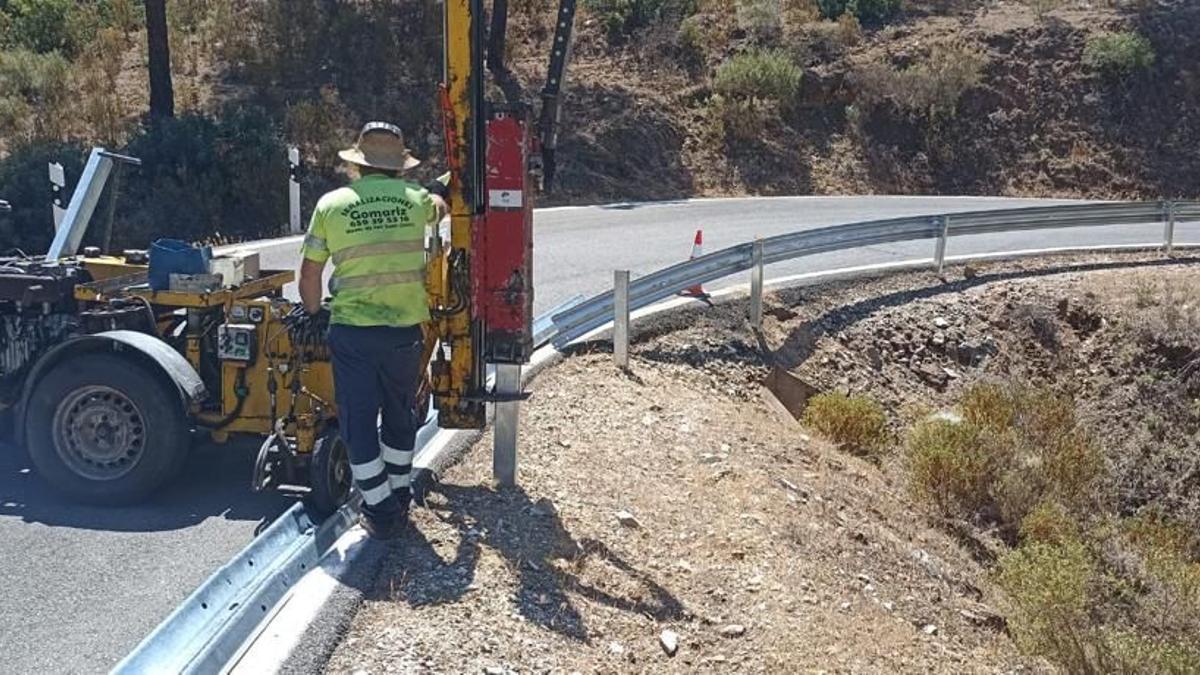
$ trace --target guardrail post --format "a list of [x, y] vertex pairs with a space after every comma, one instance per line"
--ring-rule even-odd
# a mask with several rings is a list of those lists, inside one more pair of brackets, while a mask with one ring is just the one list
[[630, 321], [629, 298], [629, 290], [630, 272], [626, 270], [619, 270], [614, 272], [614, 321], [613, 338], [614, 360], [616, 365], [621, 368], [629, 368], [629, 329]]
[[1176, 204], [1172, 200], [1164, 203], [1164, 254], [1170, 256], [1173, 250], [1175, 236], [1176, 216]]
[[764, 280], [763, 243], [760, 237], [755, 239], [752, 256], [750, 318], [752, 326], [755, 330], [761, 330], [763, 319], [763, 290]]
[[289, 229], [292, 234], [299, 234], [305, 232], [301, 217], [300, 173], [302, 168], [299, 148], [291, 145], [288, 149], [289, 179]]
[[934, 218], [934, 223], [940, 226], [940, 235], [937, 241], [935, 255], [935, 261], [938, 275], [941, 276], [944, 272], [946, 251], [949, 234], [950, 221], [950, 217], [942, 215]]
[[493, 463], [493, 473], [496, 484], [502, 487], [511, 487], [516, 485], [517, 460], [517, 447], [520, 403], [516, 398], [521, 392], [521, 365], [497, 364], [495, 368], [495, 391], [500, 397], [511, 396], [514, 400], [495, 403]]

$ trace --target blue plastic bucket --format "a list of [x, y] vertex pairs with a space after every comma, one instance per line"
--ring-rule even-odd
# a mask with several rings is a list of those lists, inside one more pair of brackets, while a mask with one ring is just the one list
[[152, 290], [169, 290], [170, 274], [207, 274], [212, 255], [210, 246], [197, 247], [180, 240], [163, 238], [155, 241], [151, 246], [149, 254], [149, 284]]

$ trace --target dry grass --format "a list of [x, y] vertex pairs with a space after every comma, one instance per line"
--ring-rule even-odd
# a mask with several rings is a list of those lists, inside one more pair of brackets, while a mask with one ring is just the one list
[[956, 113], [959, 100], [966, 91], [980, 83], [987, 60], [982, 53], [963, 44], [935, 44], [926, 57], [902, 70], [880, 62], [869, 63], [858, 68], [852, 78], [856, 99], [862, 105], [869, 107], [889, 103], [908, 113], [938, 119], [953, 117]]
[[1200, 563], [1192, 555], [1194, 535], [1181, 527], [1142, 517], [1127, 520], [1114, 527], [1106, 523], [1084, 532], [1061, 511], [1032, 513], [1029, 536], [1021, 547], [1003, 558], [996, 578], [1008, 594], [1011, 605], [1009, 616], [1015, 639], [1026, 652], [1048, 658], [1071, 673], [1193, 673], [1200, 669], [1200, 650], [1193, 639], [1200, 631]]
[[907, 444], [911, 483], [914, 494], [933, 503], [943, 515], [998, 524], [1010, 542], [1027, 516], [1049, 499], [1075, 512], [1086, 510], [1094, 496], [1093, 491], [1103, 472], [1103, 456], [1076, 420], [1073, 400], [1048, 392], [1019, 386], [984, 382], [967, 389], [961, 405], [962, 421], [934, 420], [918, 424], [910, 431]]
[[1103, 657], [1094, 650], [1099, 638], [1088, 616], [1094, 600], [1092, 583], [1096, 570], [1089, 553], [1079, 541], [1073, 541], [1062, 545], [1035, 543], [1023, 547], [1005, 557], [1000, 564], [997, 577], [999, 583], [1007, 592], [1015, 608], [1009, 615], [1009, 625], [1019, 645], [1028, 652], [1048, 657], [1065, 668], [1067, 672], [1080, 674], [1105, 673]]
[[1117, 318], [1146, 345], [1152, 348], [1183, 349], [1195, 350], [1200, 344], [1200, 280], [1191, 275], [1173, 275], [1167, 276], [1141, 273], [1128, 278], [1098, 285], [1098, 289], [1117, 310]]
[[1079, 522], [1064, 507], [1052, 500], [1047, 500], [1035, 507], [1020, 523], [1019, 537], [1022, 543], [1036, 543], [1058, 545], [1077, 540], [1081, 534]]
[[884, 452], [890, 439], [887, 427], [887, 418], [880, 404], [862, 397], [852, 397], [837, 393], [825, 393], [817, 396], [810, 400], [803, 415], [803, 422], [845, 451], [855, 455], [876, 459]]

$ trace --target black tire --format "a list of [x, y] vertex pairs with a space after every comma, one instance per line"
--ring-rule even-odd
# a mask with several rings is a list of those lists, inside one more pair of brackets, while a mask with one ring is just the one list
[[121, 505], [139, 502], [168, 483], [182, 468], [189, 450], [188, 425], [178, 393], [137, 362], [107, 354], [90, 354], [61, 363], [44, 376], [33, 391], [27, 407], [26, 437], [30, 456], [39, 473], [55, 488], [73, 500], [92, 504]]
[[349, 500], [352, 490], [352, 482], [347, 448], [336, 429], [330, 429], [317, 440], [309, 465], [310, 493], [305, 497], [304, 502], [311, 516], [322, 519], [331, 515]]

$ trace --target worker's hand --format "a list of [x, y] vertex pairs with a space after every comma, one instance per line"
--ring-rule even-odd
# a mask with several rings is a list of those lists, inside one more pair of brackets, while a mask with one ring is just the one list
[[312, 312], [306, 307], [301, 305], [297, 305], [283, 318], [284, 323], [291, 328], [303, 326], [313, 326], [328, 325], [330, 314], [329, 310], [323, 305], [318, 307], [317, 311]]
[[441, 222], [449, 212], [449, 208], [445, 199], [438, 195], [432, 193], [431, 198], [435, 207], [436, 217], [436, 222]]

